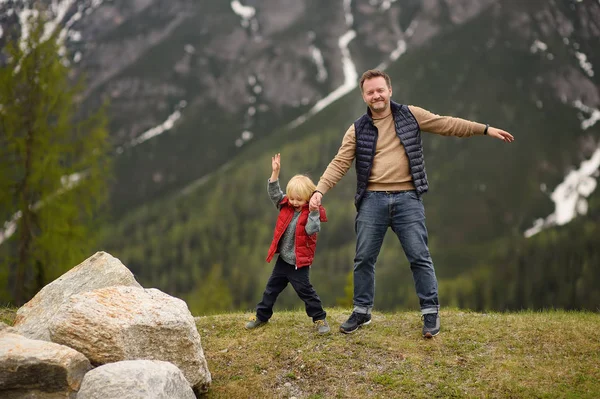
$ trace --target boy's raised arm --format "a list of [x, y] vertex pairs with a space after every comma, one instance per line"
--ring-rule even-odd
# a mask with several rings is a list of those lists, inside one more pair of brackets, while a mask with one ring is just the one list
[[276, 153], [272, 158], [272, 172], [271, 176], [269, 180], [271, 182], [277, 181], [279, 176], [280, 170], [280, 153]]
[[272, 158], [272, 173], [269, 179], [267, 189], [271, 200], [274, 204], [277, 207], [283, 198], [284, 194], [281, 189], [279, 184], [280, 160], [280, 153], [276, 153]]

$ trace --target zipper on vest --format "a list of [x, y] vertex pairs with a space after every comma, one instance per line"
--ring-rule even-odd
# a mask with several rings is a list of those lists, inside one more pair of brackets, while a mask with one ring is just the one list
[[[372, 168], [376, 151], [376, 149], [378, 138], [378, 129], [374, 124], [372, 120], [371, 119], [371, 123], [372, 123], [375, 130], [375, 134], [374, 136], [372, 152], [369, 166], [368, 167], [365, 184], [365, 192], [367, 191], [368, 183]], [[363, 195], [364, 197], [364, 192]]]

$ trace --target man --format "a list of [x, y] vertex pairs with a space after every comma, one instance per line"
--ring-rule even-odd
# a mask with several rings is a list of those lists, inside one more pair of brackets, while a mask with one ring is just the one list
[[421, 130], [446, 136], [467, 137], [475, 135], [486, 135], [510, 143], [515, 139], [507, 132], [488, 125], [451, 117], [436, 115], [419, 107], [402, 105], [391, 101], [392, 90], [390, 77], [382, 71], [368, 70], [360, 78], [360, 87], [363, 99], [368, 106], [367, 113], [353, 123], [345, 133], [340, 149], [323, 174], [310, 201], [310, 210], [317, 209], [327, 191], [337, 184], [356, 158], [357, 186], [355, 198], [357, 213], [355, 227], [357, 235], [356, 252], [354, 263], [354, 284], [353, 311], [349, 319], [340, 326], [341, 333], [350, 333], [371, 322], [371, 312], [374, 302], [375, 280], [375, 264], [388, 227], [392, 229], [398, 237], [410, 264], [424, 324], [422, 332], [425, 339], [439, 334], [440, 324], [437, 280], [428, 247], [428, 238], [421, 195], [428, 190], [422, 149]]

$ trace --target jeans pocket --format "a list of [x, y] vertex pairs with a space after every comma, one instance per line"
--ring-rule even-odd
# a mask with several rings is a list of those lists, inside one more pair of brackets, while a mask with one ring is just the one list
[[421, 196], [418, 195], [416, 191], [409, 191], [408, 194], [409, 198], [420, 201], [422, 201], [422, 200]]

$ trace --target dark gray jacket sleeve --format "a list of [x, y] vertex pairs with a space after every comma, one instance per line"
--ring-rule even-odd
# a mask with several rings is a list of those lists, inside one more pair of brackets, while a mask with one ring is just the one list
[[307, 223], [305, 227], [306, 232], [309, 236], [320, 231], [320, 214], [319, 210], [314, 210], [316, 211], [311, 211], [309, 214]]
[[284, 194], [281, 189], [279, 183], [279, 179], [275, 181], [271, 182], [269, 178], [268, 183], [268, 188], [267, 186], [269, 197], [276, 207], [279, 207], [279, 204], [284, 197]]

